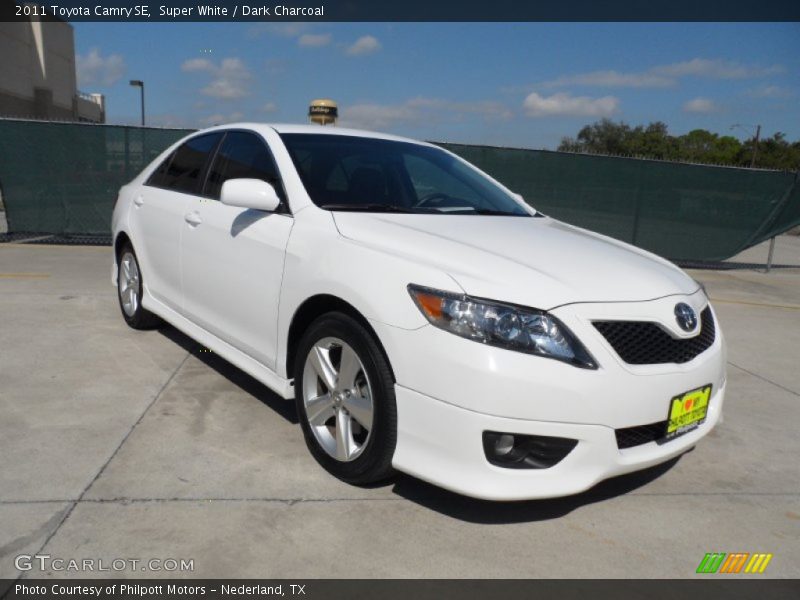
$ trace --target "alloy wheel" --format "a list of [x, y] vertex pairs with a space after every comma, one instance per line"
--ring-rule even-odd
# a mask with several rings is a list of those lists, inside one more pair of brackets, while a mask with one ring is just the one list
[[129, 252], [125, 252], [122, 256], [120, 261], [118, 277], [118, 287], [120, 299], [123, 310], [128, 317], [133, 317], [136, 313], [140, 301], [139, 294], [139, 280], [140, 278], [138, 266], [135, 257]]
[[369, 441], [374, 419], [373, 391], [362, 362], [353, 348], [342, 340], [334, 337], [326, 337], [315, 343], [308, 352], [303, 371], [303, 399], [306, 416], [311, 430], [318, 443], [328, 455], [341, 462], [348, 462], [356, 459], [363, 451]]

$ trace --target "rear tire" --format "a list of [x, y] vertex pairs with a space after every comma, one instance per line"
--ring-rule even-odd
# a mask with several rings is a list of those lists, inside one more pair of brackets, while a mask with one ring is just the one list
[[297, 411], [307, 446], [317, 462], [331, 474], [350, 484], [365, 485], [380, 481], [394, 474], [391, 464], [397, 440], [397, 413], [393, 379], [389, 365], [371, 332], [351, 316], [338, 312], [331, 312], [319, 318], [311, 324], [300, 340], [294, 368], [295, 396]]
[[117, 259], [117, 283], [119, 304], [124, 319], [131, 328], [139, 330], [145, 330], [157, 328], [161, 323], [161, 319], [141, 306], [141, 301], [143, 294], [143, 280], [136, 255], [131, 245], [127, 242], [119, 252]]

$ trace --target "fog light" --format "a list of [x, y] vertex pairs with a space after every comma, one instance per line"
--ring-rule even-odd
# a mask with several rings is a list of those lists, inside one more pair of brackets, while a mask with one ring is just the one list
[[494, 465], [507, 468], [528, 469], [543, 469], [552, 467], [565, 458], [579, 442], [573, 439], [543, 436], [512, 434], [508, 433], [485, 431], [483, 435], [483, 446], [487, 460]]
[[494, 441], [494, 454], [497, 456], [501, 456], [505, 455], [509, 453], [513, 450], [514, 446], [514, 436], [510, 434], [502, 434]]

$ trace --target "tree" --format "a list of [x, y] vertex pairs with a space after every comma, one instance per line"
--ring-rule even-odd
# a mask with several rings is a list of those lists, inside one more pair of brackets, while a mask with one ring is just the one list
[[[643, 126], [632, 127], [626, 123], [602, 119], [581, 129], [575, 138], [563, 137], [558, 148], [560, 151], [639, 156], [664, 160], [684, 161], [747, 167], [751, 164], [754, 139], [743, 142], [730, 135], [722, 136], [704, 129], [695, 129], [682, 136], [671, 136], [665, 123], [659, 121]], [[785, 134], [779, 132], [760, 141], [756, 155], [756, 167], [775, 169], [800, 170], [800, 141], [790, 143], [785, 138]]]
[[687, 160], [693, 162], [710, 162], [709, 157], [713, 153], [718, 137], [717, 135], [703, 129], [696, 129], [691, 131], [687, 134], [678, 138], [680, 151], [680, 156], [682, 160]]
[[[800, 170], [800, 142], [789, 143], [785, 138], [785, 134], [777, 131], [772, 137], [766, 138], [759, 142], [756, 158], [756, 167], [786, 170]], [[746, 141], [742, 148], [742, 159], [746, 161], [752, 158], [753, 146], [753, 139]]]
[[579, 132], [577, 137], [578, 141], [590, 151], [597, 152], [604, 150], [609, 153], [623, 153], [630, 133], [630, 127], [624, 123], [616, 124], [609, 119], [604, 119], [594, 124], [584, 127]]
[[639, 156], [643, 156], [660, 159], [669, 159], [675, 157], [677, 148], [674, 139], [668, 135], [667, 126], [665, 123], [659, 121], [650, 123], [646, 128], [636, 127], [633, 131], [630, 147], [630, 153]]

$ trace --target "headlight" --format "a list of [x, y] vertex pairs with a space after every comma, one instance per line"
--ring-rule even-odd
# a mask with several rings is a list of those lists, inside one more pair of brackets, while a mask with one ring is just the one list
[[454, 334], [486, 344], [520, 352], [533, 354], [566, 362], [582, 368], [597, 369], [597, 363], [569, 329], [554, 316], [544, 311], [516, 306], [488, 300], [474, 298], [410, 284], [408, 290], [417, 306], [431, 324]]

